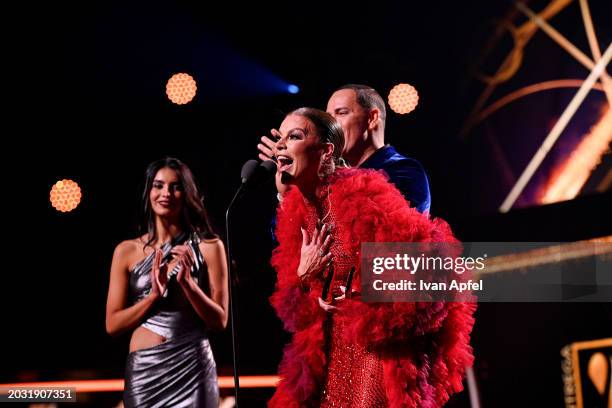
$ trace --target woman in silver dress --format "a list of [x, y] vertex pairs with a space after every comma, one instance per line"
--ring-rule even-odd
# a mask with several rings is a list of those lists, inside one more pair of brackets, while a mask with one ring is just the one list
[[143, 198], [145, 222], [143, 235], [120, 243], [115, 249], [112, 261], [106, 311], [106, 330], [111, 336], [130, 331], [131, 337], [125, 375], [124, 403], [126, 407], [218, 407], [218, 391], [216, 367], [207, 336], [208, 329], [221, 330], [226, 327], [228, 315], [228, 288], [226, 259], [223, 242], [212, 231], [203, 202], [192, 173], [186, 165], [174, 158], [165, 158], [150, 164], [147, 170]]

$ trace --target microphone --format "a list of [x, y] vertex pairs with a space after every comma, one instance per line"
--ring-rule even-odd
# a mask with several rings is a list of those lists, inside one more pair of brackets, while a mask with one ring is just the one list
[[267, 176], [275, 175], [274, 174], [277, 169], [277, 165], [274, 161], [270, 160], [266, 160], [261, 163], [259, 166], [265, 170]]
[[352, 282], [355, 270], [355, 266], [353, 266], [350, 271], [347, 279], [345, 293], [345, 298], [349, 300], [352, 296]]
[[327, 275], [324, 278], [324, 283], [321, 297], [324, 301], [328, 301], [326, 299], [330, 290], [332, 281], [333, 280], [334, 270], [334, 266], [332, 262], [329, 262], [328, 266], [329, 268]]
[[242, 166], [241, 175], [242, 186], [252, 186], [260, 184], [266, 181], [276, 172], [276, 163], [268, 160], [260, 163], [256, 160], [249, 160]]
[[251, 177], [252, 177], [260, 163], [256, 160], [252, 159], [246, 162], [243, 166], [241, 170], [241, 178], [242, 184], [246, 184]]

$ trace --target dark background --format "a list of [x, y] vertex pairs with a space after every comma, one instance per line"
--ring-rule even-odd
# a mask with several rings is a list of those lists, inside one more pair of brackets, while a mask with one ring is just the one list
[[[5, 198], [16, 205], [18, 216], [8, 215], [11, 233], [4, 293], [4, 333], [0, 381], [119, 378], [122, 374], [128, 338], [111, 339], [103, 330], [108, 273], [113, 249], [120, 241], [136, 236], [143, 174], [147, 164], [165, 155], [177, 156], [191, 167], [203, 188], [217, 231], [224, 235], [224, 211], [238, 185], [241, 164], [257, 155], [258, 138], [280, 124], [284, 113], [302, 105], [324, 108], [333, 89], [346, 83], [366, 83], [377, 89], [384, 98], [396, 83], [409, 82], [419, 90], [419, 107], [407, 117], [388, 112], [386, 141], [423, 164], [431, 181], [432, 215], [445, 218], [463, 241], [569, 241], [611, 235], [609, 194], [594, 191], [611, 167], [608, 152], [577, 200], [536, 208], [532, 207], [536, 187], [597, 119], [605, 100], [602, 92], [592, 91], [518, 203], [519, 209], [501, 216], [496, 210], [576, 90], [566, 89], [544, 92], [519, 100], [497, 112], [462, 139], [458, 134], [484, 85], [476, 79], [476, 72], [493, 73], [511, 47], [510, 37], [504, 35], [479, 66], [475, 66], [501, 18], [512, 16], [512, 3], [503, 1], [350, 3], [346, 2], [224, 3], [139, 1], [25, 7], [9, 40], [15, 52], [8, 65], [16, 71], [6, 77], [8, 136], [18, 145], [7, 154], [17, 160], [10, 167]], [[569, 342], [610, 337], [610, 304], [481, 304], [473, 337], [478, 378], [484, 406], [561, 406], [563, 397], [559, 350]], [[238, 281], [241, 374], [275, 374], [283, 344], [289, 339], [266, 301], [274, 286], [274, 274], [268, 263], [271, 249], [269, 221], [276, 204], [272, 183], [246, 195], [236, 207], [232, 240]], [[526, 47], [523, 63], [517, 74], [494, 93], [490, 102], [516, 89], [540, 81], [568, 78], [585, 79], [589, 72], [540, 31]], [[71, 213], [58, 213], [48, 204], [50, 186], [63, 177], [77, 181], [85, 194], [79, 207]], [[578, 2], [572, 3], [550, 22], [578, 47], [590, 56]], [[165, 82], [175, 72], [187, 72], [197, 80], [198, 92], [191, 104], [177, 107], [165, 97]], [[606, 0], [589, 1], [602, 53], [612, 38], [612, 6]], [[231, 374], [231, 349], [228, 332], [212, 335], [220, 374]], [[489, 141], [495, 138], [509, 165], [502, 167]], [[302, 92], [292, 96], [285, 91], [286, 84], [298, 84]], [[547, 5], [546, 1], [532, 1], [529, 6], [537, 12]], [[454, 401], [455, 406], [468, 406], [465, 392]], [[521, 25], [526, 19], [517, 15], [509, 20]], [[17, 200], [22, 189], [28, 199]]]

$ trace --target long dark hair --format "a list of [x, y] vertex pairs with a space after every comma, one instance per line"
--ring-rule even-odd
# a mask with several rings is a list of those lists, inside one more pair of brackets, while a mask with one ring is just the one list
[[203, 197], [198, 187], [194, 176], [188, 166], [178, 159], [171, 157], [165, 157], [153, 162], [147, 168], [145, 174], [145, 183], [142, 198], [142, 222], [140, 227], [141, 233], [148, 232], [148, 240], [144, 247], [151, 245], [157, 239], [157, 234], [154, 214], [150, 202], [150, 194], [155, 176], [160, 169], [169, 168], [177, 172], [184, 195], [180, 218], [181, 227], [183, 231], [188, 233], [195, 232], [200, 238], [207, 239], [214, 239], [219, 237], [214, 233], [209, 220], [208, 214], [203, 202]]

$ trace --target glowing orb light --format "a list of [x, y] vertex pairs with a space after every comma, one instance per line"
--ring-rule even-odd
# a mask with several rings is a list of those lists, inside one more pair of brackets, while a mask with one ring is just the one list
[[391, 109], [398, 114], [405, 114], [409, 113], [415, 109], [418, 103], [419, 96], [417, 90], [413, 86], [403, 83], [397, 85], [391, 89], [388, 98], [388, 102]]
[[166, 85], [166, 94], [171, 101], [176, 104], [181, 105], [189, 103], [195, 96], [197, 88], [195, 80], [189, 75], [185, 73], [176, 73], [168, 81]]
[[63, 212], [68, 212], [74, 210], [79, 205], [82, 196], [80, 186], [75, 182], [68, 179], [64, 179], [57, 182], [52, 188], [50, 192], [50, 200], [53, 207], [57, 210]]

